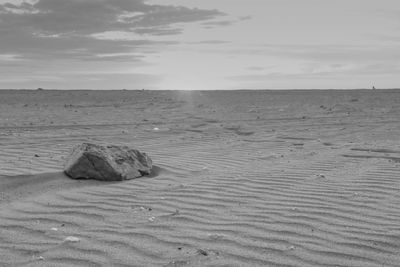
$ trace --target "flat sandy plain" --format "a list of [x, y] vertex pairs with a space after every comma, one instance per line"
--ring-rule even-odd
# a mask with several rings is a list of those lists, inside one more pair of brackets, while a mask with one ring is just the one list
[[[0, 97], [0, 266], [364, 266], [400, 266], [400, 91], [390, 90], [327, 91], [237, 91], [233, 92], [123, 91], [21, 91], [2, 90]], [[68, 179], [62, 172], [64, 159], [74, 145], [82, 142], [127, 145], [148, 153], [156, 166], [152, 176], [128, 181], [111, 183]], [[79, 242], [65, 241], [70, 236], [78, 238]]]

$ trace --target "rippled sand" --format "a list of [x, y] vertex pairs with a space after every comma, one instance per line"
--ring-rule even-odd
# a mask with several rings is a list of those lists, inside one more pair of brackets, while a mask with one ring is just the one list
[[[351, 91], [164, 92], [144, 91], [0, 91], [0, 266], [400, 266], [400, 91]], [[82, 142], [127, 145], [148, 153], [156, 166], [153, 176], [123, 182], [109, 183], [93, 181], [71, 180], [62, 174], [63, 159], [74, 145]]]

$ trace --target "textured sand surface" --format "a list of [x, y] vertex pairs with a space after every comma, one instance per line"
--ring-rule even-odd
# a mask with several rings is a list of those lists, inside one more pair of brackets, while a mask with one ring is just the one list
[[[164, 92], [138, 91], [0, 91], [0, 266], [400, 266], [400, 91], [353, 91]], [[106, 144], [127, 145], [148, 153], [156, 166], [153, 176], [122, 182], [108, 183], [93, 181], [72, 180], [61, 174], [63, 159], [74, 145], [81, 142], [95, 142]], [[64, 240], [71, 236], [78, 238], [77, 242]]]

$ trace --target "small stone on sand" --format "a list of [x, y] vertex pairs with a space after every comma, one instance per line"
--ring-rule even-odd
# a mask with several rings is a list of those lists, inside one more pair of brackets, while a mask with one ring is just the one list
[[70, 242], [75, 243], [80, 241], [81, 240], [77, 237], [71, 236], [69, 236], [65, 238], [64, 241], [66, 242]]

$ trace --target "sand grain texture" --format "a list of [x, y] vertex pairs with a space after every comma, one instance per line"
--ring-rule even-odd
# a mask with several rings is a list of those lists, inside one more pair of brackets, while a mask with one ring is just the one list
[[[400, 91], [288, 91], [226, 92], [78, 91], [44, 91], [0, 91], [0, 266], [399, 266], [400, 258], [400, 96]], [[131, 146], [149, 154], [156, 168], [152, 176], [121, 182], [106, 182], [71, 180], [61, 173], [64, 158], [73, 146], [82, 142], [93, 142]], [[77, 242], [67, 241], [66, 237], [76, 237]]]

